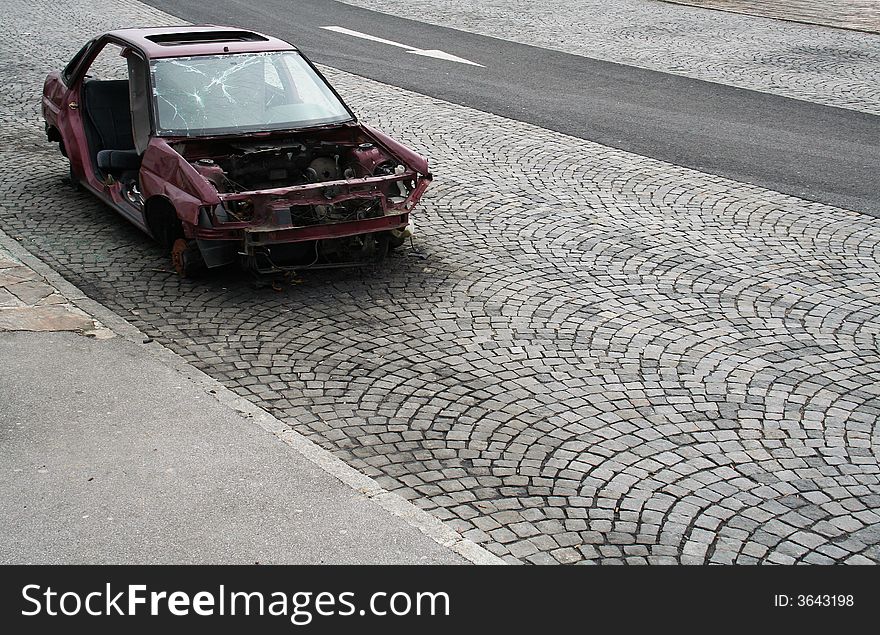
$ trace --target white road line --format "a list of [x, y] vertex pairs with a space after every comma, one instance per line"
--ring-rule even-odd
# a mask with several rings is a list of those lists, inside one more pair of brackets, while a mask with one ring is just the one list
[[368, 40], [393, 46], [406, 49], [412, 50], [415, 48], [404, 44], [381, 38], [342, 27], [336, 26], [324, 26], [320, 28], [327, 30]]
[[400, 48], [407, 49], [407, 52], [422, 56], [446, 60], [481, 67], [485, 66], [437, 49], [421, 49], [397, 42], [338, 26], [322, 26], [320, 28], [338, 33]]

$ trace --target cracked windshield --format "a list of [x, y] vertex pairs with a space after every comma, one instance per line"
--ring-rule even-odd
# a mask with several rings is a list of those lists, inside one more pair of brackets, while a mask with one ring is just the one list
[[347, 109], [298, 53], [282, 52], [193, 57], [155, 60], [152, 64], [153, 88], [156, 108], [158, 134], [190, 136], [238, 131], [280, 130], [341, 122], [352, 118]]

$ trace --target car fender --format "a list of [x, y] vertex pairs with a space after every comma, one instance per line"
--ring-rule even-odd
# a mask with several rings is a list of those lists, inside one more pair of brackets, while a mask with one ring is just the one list
[[430, 177], [429, 164], [426, 158], [380, 130], [365, 124], [361, 124], [362, 129], [371, 136], [395, 156], [420, 174]]
[[169, 200], [174, 207], [184, 227], [197, 225], [199, 216], [199, 208], [203, 206], [213, 206], [221, 203], [216, 191], [181, 155], [174, 151], [164, 139], [153, 137], [143, 155], [140, 174], [143, 195], [148, 199], [154, 196], [162, 196]]

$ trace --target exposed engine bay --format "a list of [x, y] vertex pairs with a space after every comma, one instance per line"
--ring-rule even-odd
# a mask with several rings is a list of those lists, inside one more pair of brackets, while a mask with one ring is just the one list
[[[221, 194], [237, 194], [337, 181], [352, 181], [369, 177], [403, 174], [407, 168], [374, 142], [365, 138], [341, 139], [327, 139], [326, 134], [321, 138], [304, 135], [273, 139], [269, 141], [237, 139], [224, 140], [188, 141], [177, 144], [174, 148]], [[335, 202], [305, 205], [290, 205], [288, 213], [276, 211], [274, 221], [282, 225], [304, 226], [378, 217], [385, 213], [381, 195], [371, 199], [356, 198]], [[254, 220], [254, 206], [250, 200], [230, 200], [224, 204], [229, 220], [243, 222]], [[403, 202], [415, 184], [399, 180], [385, 185], [380, 190], [386, 201], [386, 206]], [[327, 199], [333, 199], [335, 191], [324, 192]]]
[[343, 127], [264, 136], [186, 139], [169, 144], [195, 171], [191, 178], [202, 178], [215, 192], [221, 204], [204, 209], [195, 234], [201, 252], [209, 266], [228, 261], [235, 244], [218, 242], [221, 234], [243, 236], [243, 248], [235, 247], [237, 254], [246, 258], [248, 268], [261, 272], [297, 268], [344, 266], [381, 259], [388, 250], [401, 245], [410, 234], [409, 213], [430, 181], [430, 176], [416, 171], [359, 127]]

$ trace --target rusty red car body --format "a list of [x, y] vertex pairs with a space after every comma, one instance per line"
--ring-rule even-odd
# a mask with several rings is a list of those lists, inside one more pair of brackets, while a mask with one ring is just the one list
[[[69, 160], [71, 182], [82, 185], [170, 250], [175, 267], [183, 275], [237, 261], [260, 273], [315, 267], [349, 266], [375, 261], [408, 236], [409, 215], [432, 180], [426, 159], [380, 131], [361, 123], [312, 63], [291, 44], [263, 34], [226, 27], [196, 26], [111, 31], [88, 42], [63, 70], [50, 73], [45, 82], [42, 106], [48, 140], [60, 142], [61, 151]], [[126, 80], [99, 80], [88, 73], [97, 55], [116, 48], [127, 66]]]

